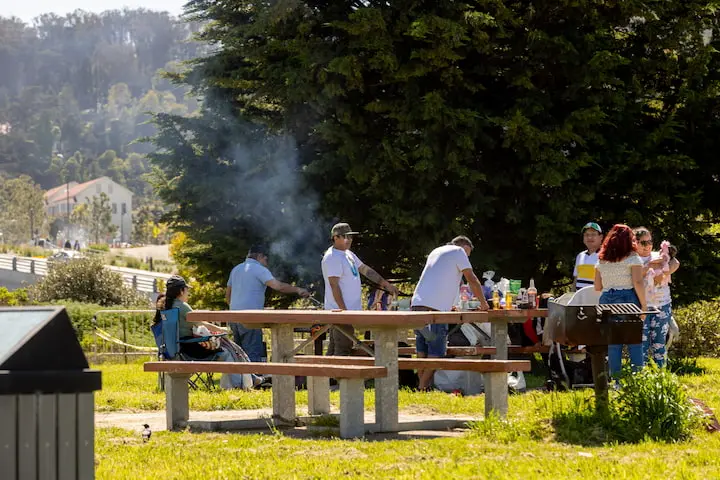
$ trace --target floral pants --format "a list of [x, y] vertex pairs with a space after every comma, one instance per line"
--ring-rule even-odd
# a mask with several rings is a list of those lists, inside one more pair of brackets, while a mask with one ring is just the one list
[[642, 341], [643, 357], [646, 361], [653, 359], [656, 364], [661, 367], [665, 366], [666, 356], [666, 343], [671, 315], [671, 304], [669, 303], [659, 307], [659, 313], [646, 316], [643, 327]]

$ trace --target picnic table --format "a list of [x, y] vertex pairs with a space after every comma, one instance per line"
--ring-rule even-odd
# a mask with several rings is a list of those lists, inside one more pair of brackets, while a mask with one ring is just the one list
[[[318, 325], [352, 325], [360, 329], [370, 329], [373, 335], [375, 365], [387, 368], [387, 377], [376, 379], [375, 388], [376, 431], [393, 432], [400, 430], [398, 410], [398, 333], [410, 329], [418, 329], [433, 323], [447, 324], [489, 322], [493, 327], [493, 335], [498, 359], [507, 359], [507, 324], [514, 322], [524, 322], [527, 318], [535, 316], [546, 316], [546, 310], [494, 310], [487, 312], [439, 312], [383, 311], [279, 310], [199, 311], [192, 311], [187, 317], [188, 322], [240, 323], [248, 327], [271, 329], [272, 362], [293, 362], [297, 350], [294, 345], [294, 328]], [[277, 405], [285, 418], [295, 417], [294, 404], [295, 383], [292, 377], [285, 376], [273, 379], [273, 405]]]

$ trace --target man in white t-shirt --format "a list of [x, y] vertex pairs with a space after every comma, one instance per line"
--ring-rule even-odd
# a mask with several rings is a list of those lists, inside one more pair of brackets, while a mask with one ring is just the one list
[[[412, 310], [417, 311], [450, 311], [457, 296], [462, 277], [464, 276], [474, 294], [481, 303], [481, 311], [489, 309], [482, 290], [482, 285], [473, 270], [469, 260], [469, 256], [474, 248], [472, 243], [466, 236], [458, 236], [449, 244], [434, 249], [429, 255], [419, 281], [415, 289], [411, 302]], [[448, 328], [447, 324], [433, 324], [420, 331], [416, 332], [416, 350], [418, 358], [432, 357], [437, 358], [444, 357], [446, 353]], [[419, 389], [424, 390], [429, 389], [435, 371], [427, 369], [418, 372], [419, 376]]]
[[[363, 263], [350, 249], [354, 235], [359, 233], [353, 231], [347, 223], [339, 223], [332, 227], [331, 236], [333, 244], [324, 254], [321, 264], [325, 286], [324, 309], [329, 310], [362, 310], [360, 273], [393, 295], [398, 294], [398, 289], [386, 280], [371, 268]], [[330, 339], [327, 355], [347, 356], [351, 355], [353, 343], [351, 339], [336, 330], [340, 328], [348, 334], [354, 336], [354, 329], [352, 325], [339, 325], [331, 330]]]
[[574, 290], [579, 290], [585, 287], [594, 285], [595, 271], [595, 266], [599, 263], [598, 253], [603, 241], [603, 236], [601, 227], [596, 222], [589, 222], [582, 228], [583, 241], [587, 249], [577, 255], [573, 274], [574, 280]]

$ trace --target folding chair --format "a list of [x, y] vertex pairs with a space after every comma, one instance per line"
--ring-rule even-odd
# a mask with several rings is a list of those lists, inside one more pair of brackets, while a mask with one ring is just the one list
[[[210, 337], [206, 336], [202, 337], [195, 337], [188, 339], [180, 339], [178, 323], [179, 319], [179, 308], [168, 309], [160, 312], [161, 321], [151, 326], [151, 330], [154, 336], [156, 344], [158, 348], [158, 360], [205, 361], [214, 361], [217, 355], [212, 355], [208, 357], [201, 359], [194, 358], [181, 352], [180, 344], [185, 343], [196, 343], [209, 341]], [[201, 385], [208, 389], [213, 388], [214, 384], [213, 373], [195, 373], [188, 381], [191, 388], [196, 389]], [[160, 374], [160, 379], [161, 391], [164, 385], [163, 374]]]

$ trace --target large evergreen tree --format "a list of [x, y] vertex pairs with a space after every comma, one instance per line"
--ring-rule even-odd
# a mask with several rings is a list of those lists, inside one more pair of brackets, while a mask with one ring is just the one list
[[[219, 281], [238, 255], [237, 246], [277, 232], [251, 217], [264, 209], [277, 210], [290, 199], [243, 199], [258, 174], [272, 185], [274, 164], [292, 168], [267, 135], [292, 136], [296, 142], [298, 191], [284, 191], [290, 198], [309, 187], [318, 194], [320, 219], [341, 218], [368, 232], [357, 247], [365, 261], [384, 270], [417, 275], [428, 250], [461, 232], [481, 241], [472, 261], [481, 269], [490, 267], [507, 277], [539, 280], [542, 288], [570, 276], [574, 254], [581, 249], [579, 227], [586, 222], [645, 224], [680, 247], [682, 264], [674, 289], [686, 298], [718, 294], [717, 240], [708, 232], [718, 213], [718, 165], [713, 156], [718, 138], [718, 26], [713, 1], [482, 1], [472, 2], [406, 0], [397, 2], [299, 1], [262, 2], [193, 0], [188, 7], [197, 20], [210, 21], [200, 37], [216, 46], [214, 54], [196, 60], [189, 72], [175, 77], [205, 97], [204, 116], [189, 121], [168, 115], [159, 116], [159, 194], [179, 206], [170, 218], [195, 241], [199, 271]], [[305, 210], [303, 219], [320, 229], [325, 225]]]

